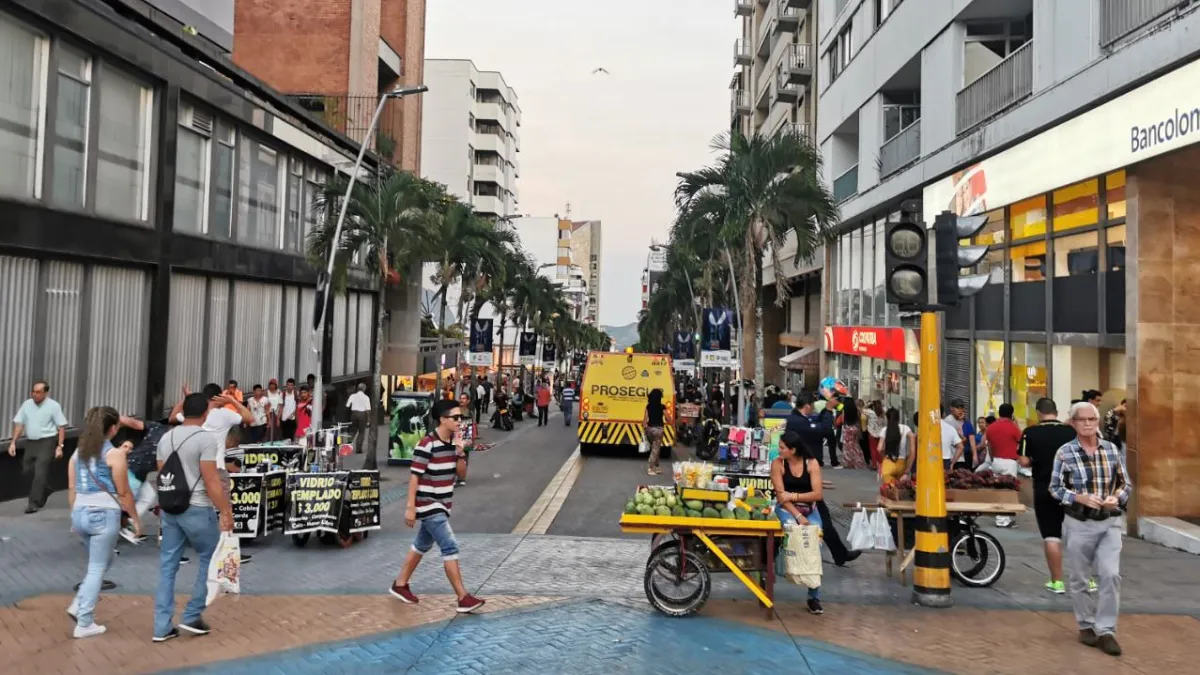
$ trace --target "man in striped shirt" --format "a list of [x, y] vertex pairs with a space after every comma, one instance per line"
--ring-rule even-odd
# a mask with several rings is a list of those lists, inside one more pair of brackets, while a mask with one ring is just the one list
[[[1120, 520], [1132, 491], [1132, 485], [1119, 452], [1113, 444], [1099, 437], [1100, 418], [1097, 409], [1088, 401], [1074, 403], [1070, 410], [1070, 420], [1077, 434], [1075, 439], [1058, 450], [1053, 463], [1049, 487], [1050, 494], [1065, 507], [1063, 534], [1066, 540], [1066, 565], [1068, 573], [1068, 586], [1080, 632], [1080, 641], [1114, 656], [1120, 655], [1121, 649], [1115, 638], [1120, 596], [1120, 556], [1123, 542]], [[1098, 583], [1096, 598], [1088, 594], [1088, 578], [1094, 570]]]
[[458, 558], [459, 549], [449, 522], [456, 477], [465, 478], [467, 468], [464, 444], [460, 431], [463, 409], [454, 400], [439, 400], [434, 403], [431, 414], [438, 426], [414, 448], [405, 515], [405, 524], [411, 528], [419, 521], [418, 534], [390, 591], [391, 595], [406, 603], [414, 604], [420, 601], [409, 589], [409, 581], [421, 559], [437, 543], [447, 577], [458, 599], [457, 610], [460, 614], [472, 612], [483, 606], [484, 601], [467, 592], [463, 584]]

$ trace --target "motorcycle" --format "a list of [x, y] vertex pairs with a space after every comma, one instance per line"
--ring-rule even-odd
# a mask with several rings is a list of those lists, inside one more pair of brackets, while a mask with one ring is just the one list
[[493, 413], [491, 420], [492, 428], [499, 429], [505, 431], [511, 431], [514, 427], [512, 417], [509, 412], [509, 408], [507, 404], [498, 404], [496, 409]]

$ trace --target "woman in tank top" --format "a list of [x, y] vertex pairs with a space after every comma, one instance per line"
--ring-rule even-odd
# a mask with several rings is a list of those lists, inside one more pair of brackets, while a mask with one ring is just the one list
[[120, 528], [123, 511], [132, 515], [130, 525], [135, 535], [140, 535], [141, 529], [134, 498], [129, 486], [126, 454], [133, 444], [129, 441], [116, 449], [110, 441], [119, 428], [120, 415], [114, 408], [96, 406], [87, 412], [82, 433], [68, 466], [68, 500], [71, 507], [72, 530], [79, 535], [88, 551], [87, 573], [67, 611], [76, 621], [74, 638], [85, 638], [103, 634], [107, 628], [94, 622], [94, 611], [104, 575], [111, 562]]
[[[813, 505], [822, 498], [821, 466], [795, 430], [784, 433], [779, 443], [779, 456], [771, 463], [771, 479], [777, 503], [776, 511], [781, 523], [785, 528], [792, 524], [823, 526], [819, 512]], [[819, 599], [819, 588], [809, 588], [807, 606], [811, 614], [823, 614], [823, 608]]]

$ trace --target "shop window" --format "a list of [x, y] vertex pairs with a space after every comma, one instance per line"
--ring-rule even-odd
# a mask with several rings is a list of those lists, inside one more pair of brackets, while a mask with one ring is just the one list
[[1045, 194], [1016, 203], [1010, 206], [1011, 238], [1015, 240], [1044, 235], [1046, 231], [1046, 219], [1047, 211]]
[[1061, 277], [1097, 274], [1099, 268], [1098, 247], [1098, 232], [1092, 231], [1056, 239], [1054, 243], [1055, 251], [1054, 277]]
[[1098, 222], [1098, 179], [1092, 179], [1053, 191], [1053, 230], [1057, 232], [1094, 225]]
[[1047, 245], [1045, 241], [1036, 241], [1025, 244], [1013, 246], [1010, 250], [1009, 256], [1012, 262], [1011, 271], [1013, 283], [1024, 282], [1043, 281], [1049, 276], [1047, 266]]
[[55, 204], [63, 207], [82, 208], [85, 200], [88, 129], [91, 95], [91, 59], [87, 56], [64, 45], [58, 52], [58, 88], [55, 121], [54, 157], [52, 174], [49, 179], [53, 187], [50, 197]]
[[1002, 284], [1004, 280], [1004, 271], [1003, 244], [1005, 237], [1004, 209], [996, 209], [985, 214], [988, 220], [986, 225], [975, 238], [975, 243], [979, 245], [988, 245], [992, 247], [974, 273], [989, 274], [989, 284]]
[[1048, 366], [1046, 345], [1034, 343], [1012, 343], [1011, 348], [1011, 398], [1015, 414], [1015, 420], [1024, 427], [1037, 423], [1038, 417], [1036, 406], [1038, 399], [1049, 396], [1047, 385]]
[[219, 121], [216, 126], [216, 142], [212, 146], [212, 185], [210, 197], [210, 216], [208, 224], [208, 233], [217, 238], [228, 239], [232, 236], [232, 217], [234, 205], [233, 184], [236, 160], [235, 154], [237, 139], [237, 134], [233, 127]]
[[1119, 272], [1125, 270], [1126, 240], [1126, 225], [1121, 225], [1105, 229], [1107, 250], [1105, 271], [1112, 272]]
[[1005, 344], [1001, 341], [976, 341], [976, 356], [975, 417], [991, 415], [995, 415], [999, 407], [1004, 401]]
[[1107, 212], [1108, 221], [1124, 219], [1126, 215], [1126, 173], [1123, 169], [1109, 174], [1105, 177]]
[[273, 149], [252, 139], [245, 139], [240, 148], [240, 164], [238, 174], [238, 213], [237, 238], [240, 242], [262, 247], [279, 248], [280, 222], [280, 178], [281, 156]]

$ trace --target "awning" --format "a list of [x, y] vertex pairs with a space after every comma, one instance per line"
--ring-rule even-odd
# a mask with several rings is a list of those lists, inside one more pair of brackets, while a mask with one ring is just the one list
[[781, 368], [799, 370], [801, 365], [801, 360], [805, 357], [818, 351], [818, 347], [814, 346], [809, 346], [791, 353], [780, 359], [779, 363]]

